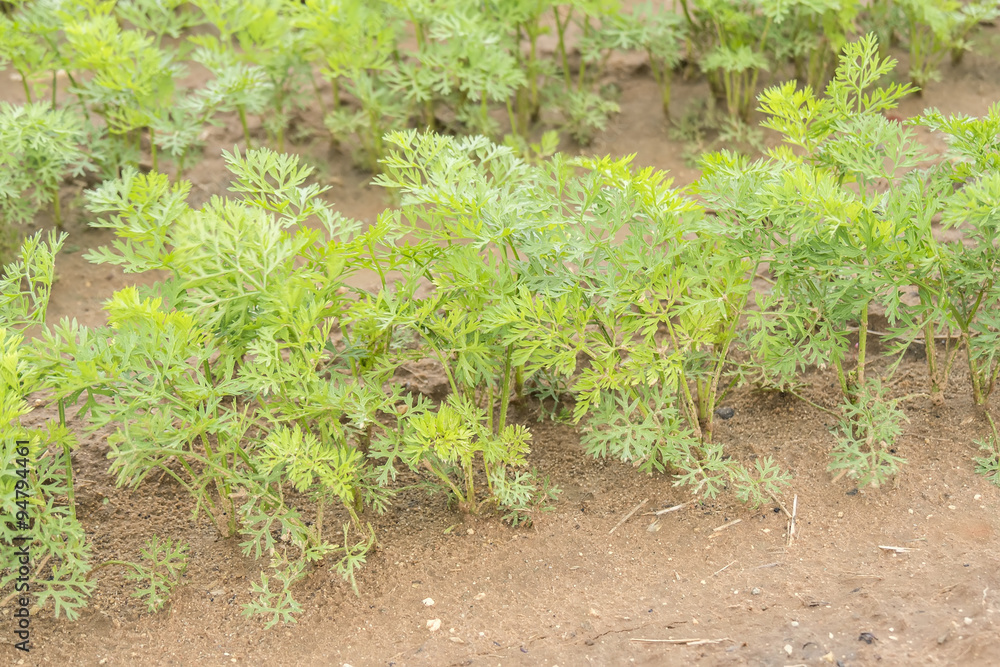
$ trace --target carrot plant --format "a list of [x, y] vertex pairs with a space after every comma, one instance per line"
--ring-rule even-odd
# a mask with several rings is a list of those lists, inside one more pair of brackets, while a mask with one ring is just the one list
[[[641, 36], [620, 12], [620, 2], [616, 0], [575, 0], [553, 6], [558, 39], [558, 52], [562, 73], [562, 86], [551, 85], [546, 90], [549, 102], [560, 110], [564, 127], [579, 144], [589, 145], [595, 133], [604, 129], [610, 116], [620, 110], [617, 102], [610, 98], [601, 84], [607, 62], [614, 49], [635, 50], [645, 46], [637, 41]], [[566, 37], [567, 30], [574, 21], [580, 32], [579, 44], [580, 59], [575, 72], [570, 67]]]
[[[389, 3], [329, 0], [307, 0], [294, 15], [295, 26], [302, 32], [302, 47], [308, 60], [320, 65], [322, 73], [332, 86], [332, 110], [336, 111], [341, 106], [341, 94], [344, 81], [351, 78], [355, 72], [380, 70], [386, 68], [397, 47], [397, 26], [393, 19], [393, 9]], [[326, 113], [325, 106], [320, 98], [321, 110]]]
[[583, 254], [569, 262], [576, 267], [578, 297], [586, 307], [569, 308], [585, 317], [574, 328], [583, 334], [575, 340], [591, 363], [578, 374], [575, 419], [589, 418], [581, 441], [592, 455], [617, 457], [648, 470], [673, 469], [679, 483], [711, 498], [728, 485], [744, 500], [760, 503], [788, 478], [768, 458], [760, 459], [753, 470], [723, 456], [722, 446], [712, 440], [715, 409], [733, 383], [729, 373], [739, 323], [746, 310], [751, 278], [761, 257], [761, 241], [737, 226], [706, 218], [700, 206], [669, 187], [664, 174], [647, 169], [632, 173], [627, 160], [578, 160], [584, 171], [572, 197], [581, 204], [574, 246]]
[[[316, 87], [317, 97], [324, 116], [324, 122], [334, 141], [348, 143], [357, 138], [355, 162], [374, 172], [383, 153], [382, 136], [390, 128], [405, 125], [411, 112], [410, 106], [392, 90], [390, 79], [396, 67], [391, 58], [396, 56], [399, 25], [395, 9], [389, 3], [351, 2], [335, 2], [317, 0], [304, 3], [294, 16], [295, 24], [302, 33], [302, 45], [310, 62], [319, 64], [332, 89], [332, 108], [328, 111]], [[349, 105], [341, 98], [351, 95], [358, 106]]]
[[144, 31], [154, 36], [153, 44], [157, 49], [162, 46], [164, 37], [179, 39], [191, 28], [201, 24], [203, 18], [201, 14], [190, 9], [183, 0], [124, 0], [116, 3], [115, 12], [119, 19], [126, 21], [135, 29]]
[[772, 48], [778, 60], [791, 62], [794, 68], [795, 77], [801, 85], [809, 85], [815, 90], [823, 88], [835, 72], [841, 50], [852, 35], [855, 23], [862, 9], [861, 3], [856, 0], [823, 0], [817, 3], [800, 2], [792, 4], [787, 16], [776, 26], [777, 35]]
[[[414, 469], [423, 469], [452, 493], [463, 510], [475, 512], [488, 503], [499, 506], [513, 523], [528, 519], [533, 508], [553, 492], [525, 468], [530, 433], [521, 427], [507, 424], [509, 405], [523, 383], [524, 351], [505, 339], [505, 327], [485, 325], [487, 314], [519, 293], [521, 277], [521, 248], [549, 226], [523, 190], [525, 176], [534, 171], [509, 150], [478, 136], [459, 141], [441, 135], [396, 132], [386, 137], [395, 148], [383, 162], [383, 171], [375, 182], [399, 192], [403, 206], [397, 234], [420, 240], [416, 247], [401, 246], [392, 251], [407, 253], [434, 285], [433, 295], [409, 301], [407, 319], [410, 332], [443, 367], [453, 396], [437, 409], [420, 402], [408, 407], [397, 431], [388, 431], [380, 437], [379, 456], [384, 457], [387, 475], [397, 458]], [[475, 480], [478, 465], [486, 479], [486, 499], [477, 499]]]
[[[196, 35], [190, 40], [203, 48], [216, 52], [221, 60], [227, 64], [239, 61], [260, 69], [268, 85], [258, 92], [264, 97], [266, 113], [262, 117], [264, 127], [279, 152], [284, 150], [285, 132], [290, 122], [292, 111], [302, 103], [300, 92], [310, 78], [301, 32], [296, 30], [292, 8], [289, 3], [258, 0], [251, 2], [234, 2], [230, 0], [199, 0], [194, 3], [204, 13], [207, 23], [215, 27], [219, 35]], [[237, 105], [246, 140], [250, 146], [246, 115], [247, 105]]]
[[58, 227], [62, 227], [59, 187], [66, 176], [83, 174], [90, 164], [83, 147], [85, 135], [83, 125], [75, 114], [65, 109], [52, 109], [46, 104], [37, 102], [17, 107], [4, 102], [0, 104], [0, 211], [0, 224], [5, 226], [30, 221], [43, 206], [52, 205], [54, 219]]
[[[5, 590], [13, 591], [1, 602], [6, 603], [30, 590], [38, 607], [53, 603], [55, 616], [77, 619], [94, 586], [85, 578], [90, 568], [91, 549], [76, 514], [71, 454], [78, 444], [76, 436], [68, 429], [61, 408], [58, 421], [50, 419], [42, 427], [26, 428], [20, 419], [31, 411], [26, 400], [28, 395], [43, 388], [44, 384], [32, 362], [29, 346], [24, 341], [24, 329], [43, 323], [54, 276], [54, 259], [66, 237], [50, 233], [46, 240], [40, 233], [25, 240], [18, 259], [4, 267], [0, 288], [0, 421], [3, 435], [0, 444], [0, 499], [6, 519], [0, 523], [0, 562], [6, 567], [0, 580]], [[30, 564], [24, 556], [24, 552], [30, 552]]]
[[[120, 162], [137, 164], [140, 153], [140, 133], [150, 129], [154, 118], [172, 103], [176, 78], [181, 75], [182, 69], [169, 52], [156, 46], [153, 38], [137, 30], [123, 30], [111, 12], [111, 5], [94, 5], [90, 10], [68, 18], [64, 26], [67, 44], [67, 56], [78, 76], [72, 90], [85, 105], [89, 112], [98, 116], [117, 147], [114, 153], [102, 153], [103, 169], [106, 174], [116, 173]], [[155, 161], [155, 140], [149, 144]]]
[[904, 18], [910, 57], [909, 79], [917, 86], [924, 87], [929, 83], [940, 79], [939, 67], [944, 58], [952, 54], [954, 61], [961, 60], [961, 54], [969, 48], [971, 36], [981, 23], [995, 19], [1000, 13], [1000, 4], [993, 0], [981, 0], [977, 2], [962, 3], [955, 0], [900, 0], [898, 6]]
[[958, 332], [966, 352], [973, 401], [977, 405], [986, 405], [1000, 375], [1000, 319], [996, 316], [1000, 303], [1000, 291], [996, 283], [996, 274], [1000, 267], [1000, 232], [996, 213], [1000, 204], [1000, 179], [996, 176], [1000, 164], [1000, 105], [994, 105], [983, 119], [960, 115], [948, 117], [932, 109], [915, 122], [942, 133], [950, 144], [951, 159], [943, 178], [949, 194], [943, 208], [943, 224], [960, 229], [966, 242], [950, 242], [945, 249], [941, 279], [949, 321]]
[[[37, 30], [38, 24], [34, 22], [25, 3], [19, 3], [18, 11], [9, 16], [5, 13], [0, 14], [0, 65], [9, 66], [18, 74], [27, 104], [33, 102], [37, 95], [33, 89], [36, 78], [51, 71], [55, 82], [55, 71], [58, 67], [57, 54], [51, 49]], [[55, 91], [53, 86], [52, 99], [55, 100]]]
[[422, 125], [431, 128], [438, 127], [438, 113], [450, 115], [455, 123], [474, 133], [498, 136], [499, 124], [491, 115], [491, 104], [501, 103], [506, 107], [507, 118], [513, 130], [517, 131], [518, 124], [512, 100], [516, 92], [529, 82], [514, 53], [518, 45], [503, 22], [491, 11], [484, 12], [470, 3], [455, 1], [443, 3], [421, 1], [407, 3], [406, 12], [414, 23], [419, 37], [417, 51], [392, 71], [387, 79], [398, 97], [405, 100], [419, 116]]
[[92, 261], [119, 264], [129, 272], [165, 270], [169, 277], [152, 288], [119, 290], [107, 304], [109, 328], [93, 331], [65, 321], [36, 341], [33, 362], [54, 399], [88, 418], [89, 428], [112, 427], [110, 460], [119, 484], [134, 487], [149, 483], [153, 473], [170, 479], [193, 498], [193, 516], [208, 515], [223, 536], [242, 536], [245, 554], [268, 559], [279, 569], [255, 588], [260, 593], [250, 609], [280, 619], [294, 607], [290, 589], [312, 563], [324, 561], [351, 582], [375, 538], [361, 514], [365, 507], [383, 510], [390, 492], [379, 485], [366, 457], [372, 425], [381, 412], [393, 412], [400, 389], [383, 390], [393, 371], [392, 363], [369, 363], [372, 373], [355, 373], [359, 359], [385, 354], [378, 345], [369, 352], [331, 342], [334, 329], [371, 318], [343, 282], [351, 272], [373, 265], [372, 241], [320, 199], [321, 187], [305, 184], [310, 172], [293, 158], [261, 150], [226, 155], [238, 198], [213, 200], [197, 211], [186, 206], [189, 183], [170, 184], [166, 176], [129, 171], [88, 194], [91, 211], [109, 216], [97, 224], [114, 230], [119, 238], [110, 246], [90, 253]]
[[[754, 315], [756, 349], [768, 363], [777, 363], [789, 374], [805, 363], [832, 364], [845, 402], [839, 440], [831, 467], [876, 485], [898, 470], [901, 459], [889, 452], [899, 423], [905, 418], [878, 377], [872, 376], [869, 325], [872, 309], [881, 308], [903, 343], [897, 353], [921, 331], [921, 323], [899, 300], [904, 289], [916, 280], [907, 267], [919, 268], [925, 257], [923, 249], [907, 242], [930, 232], [930, 217], [918, 214], [923, 202], [915, 198], [929, 177], [919, 166], [929, 159], [911, 131], [883, 115], [912, 90], [909, 85], [878, 85], [896, 64], [890, 59], [880, 59], [873, 34], [845, 46], [845, 53], [824, 98], [816, 98], [809, 87], [797, 91], [793, 82], [767, 90], [761, 96], [761, 109], [771, 117], [763, 124], [784, 134], [786, 143], [804, 150], [800, 155], [783, 148], [748, 170], [761, 179], [753, 198], [756, 224], [768, 230], [773, 239], [769, 260], [774, 282], [773, 292], [760, 300], [760, 311]], [[890, 375], [895, 363], [881, 374]]]
[[[743, 240], [727, 240], [720, 226], [707, 222], [698, 204], [670, 189], [661, 172], [631, 170], [628, 159], [570, 160], [558, 154], [533, 165], [482, 139], [459, 142], [441, 137], [400, 134], [391, 137], [405, 151], [386, 160], [379, 182], [401, 189], [406, 216], [419, 216], [410, 233], [430, 240], [428, 267], [437, 292], [416, 312], [416, 330], [445, 368], [455, 399], [432, 416], [418, 410], [421, 429], [407, 444], [441, 456], [465, 451], [472, 461], [479, 450], [490, 465], [475, 424], [489, 423], [499, 396], [493, 433], [506, 427], [506, 407], [521, 375], [526, 384], [537, 376], [567, 378], [576, 400], [573, 419], [586, 422], [582, 441], [589, 455], [619, 458], [650, 471], [672, 468], [681, 483], [712, 496], [731, 483], [741, 497], [760, 502], [786, 478], [768, 458], [751, 470], [724, 458], [721, 446], [711, 441], [712, 414], [730, 384], [724, 375], [749, 290], [750, 274]], [[386, 455], [405, 459], [406, 436], [386, 445]], [[454, 483], [453, 491], [462, 503], [472, 492]], [[477, 405], [487, 409], [476, 421], [469, 412]], [[509, 441], [509, 456], [516, 456], [521, 446]]]
[[760, 72], [770, 70], [773, 65], [768, 56], [769, 39], [773, 37], [774, 23], [782, 18], [788, 7], [771, 1], [712, 0], [692, 7], [686, 0], [681, 0], [681, 5], [688, 27], [691, 41], [696, 44], [700, 68], [706, 73], [714, 94], [725, 106], [729, 116], [748, 122], [752, 111]]
[[346, 143], [356, 136], [357, 148], [353, 153], [356, 164], [372, 172], [378, 171], [378, 161], [385, 155], [384, 134], [392, 128], [405, 124], [410, 114], [410, 105], [402, 101], [382, 74], [358, 70], [344, 83], [343, 90], [353, 96], [359, 106], [354, 108], [343, 105], [325, 117], [324, 123], [335, 141]]
[[682, 58], [685, 34], [685, 24], [681, 15], [656, 8], [652, 3], [647, 3], [637, 8], [625, 21], [632, 24], [635, 33], [632, 40], [636, 48], [644, 50], [648, 57], [651, 74], [660, 88], [662, 109], [665, 117], [670, 118], [671, 91], [675, 68], [680, 64]]
[[106, 561], [95, 567], [88, 574], [88, 579], [101, 569], [111, 566], [125, 567], [125, 579], [141, 584], [131, 596], [145, 601], [148, 611], [152, 613], [160, 610], [166, 605], [173, 590], [186, 569], [188, 560], [188, 546], [169, 539], [162, 540], [154, 534], [146, 543], [140, 553], [142, 557], [139, 562], [125, 561], [114, 559]]
[[[515, 47], [512, 54], [518, 62], [518, 68], [524, 72], [524, 80], [514, 93], [511, 133], [526, 141], [531, 124], [539, 120], [541, 111], [542, 91], [554, 73], [553, 63], [542, 56], [539, 46], [539, 38], [551, 31], [544, 21], [557, 3], [552, 0], [515, 0], [511, 2], [489, 3], [489, 10], [500, 24]], [[527, 49], [517, 47], [527, 40]]]

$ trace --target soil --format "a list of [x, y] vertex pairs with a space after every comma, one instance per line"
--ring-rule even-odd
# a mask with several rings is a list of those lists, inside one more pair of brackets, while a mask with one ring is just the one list
[[[908, 461], [901, 474], [884, 488], [863, 490], [826, 472], [832, 417], [791, 396], [739, 390], [726, 401], [733, 418], [717, 422], [717, 437], [730, 455], [746, 460], [769, 454], [795, 477], [782, 502], [753, 509], [726, 495], [657, 516], [651, 513], [691, 500], [667, 475], [644, 475], [618, 462], [586, 458], [572, 427], [540, 419], [538, 403], [518, 403], [511, 416], [533, 431], [532, 463], [563, 490], [552, 512], [538, 515], [532, 528], [510, 529], [495, 517], [465, 518], [446, 506], [445, 498], [405, 491], [384, 516], [370, 516], [380, 541], [357, 579], [357, 594], [335, 574], [320, 568], [295, 589], [303, 610], [296, 623], [265, 630], [262, 622], [240, 615], [261, 565], [243, 556], [235, 540], [220, 539], [210, 521], [191, 522], [191, 502], [168, 480], [146, 482], [136, 493], [116, 488], [107, 471], [105, 432], [86, 438], [74, 455], [80, 516], [92, 541], [95, 560], [136, 559], [144, 540], [153, 533], [190, 543], [190, 566], [166, 611], [149, 615], [118, 567], [97, 572], [98, 588], [79, 621], [54, 620], [45, 609], [32, 618], [32, 652], [15, 651], [11, 631], [0, 631], [0, 660], [17, 665], [231, 664], [306, 665], [564, 665], [685, 664], [714, 665], [1000, 665], [1000, 490], [973, 472], [974, 440], [985, 435], [986, 419], [970, 402], [967, 378], [958, 367], [943, 406], [919, 397], [905, 403], [909, 420], [896, 451]], [[683, 144], [669, 140], [652, 78], [632, 61], [622, 60], [614, 69], [622, 110], [588, 152], [636, 155], [635, 163], [669, 170], [681, 186], [699, 175], [682, 160]], [[101, 302], [136, 278], [83, 260], [84, 251], [110, 242], [109, 233], [88, 228], [77, 182], [62, 191], [70, 238], [57, 263], [58, 276], [49, 311], [50, 323], [67, 316], [91, 326], [104, 324]], [[1000, 30], [992, 28], [980, 39], [981, 49], [902, 106], [901, 117], [934, 105], [946, 113], [983, 114], [1000, 96]], [[341, 212], [370, 223], [387, 203], [382, 192], [323, 139], [318, 111], [305, 111], [298, 123], [316, 131], [314, 138], [294, 147], [316, 164]], [[204, 161], [189, 171], [194, 206], [228, 187], [219, 151], [243, 142], [235, 117], [208, 137]], [[919, 350], [908, 354], [894, 380], [899, 395], [925, 391], [923, 364]], [[825, 405], [835, 393], [832, 375], [816, 371], [804, 378], [810, 399]], [[709, 95], [703, 81], [676, 85], [675, 110]], [[20, 102], [20, 85], [1, 72], [0, 99]], [[52, 415], [42, 404], [24, 420], [33, 425]], [[794, 538], [786, 513], [796, 509]], [[33, 228], [52, 226], [42, 215]]]

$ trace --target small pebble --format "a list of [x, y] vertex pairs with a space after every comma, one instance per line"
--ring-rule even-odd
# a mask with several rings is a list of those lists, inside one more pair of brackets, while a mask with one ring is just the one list
[[428, 597], [421, 601], [426, 606], [432, 606], [436, 603], [435, 602], [432, 598]]
[[751, 595], [760, 595], [762, 590], [756, 587], [751, 590]]
[[973, 623], [973, 619], [969, 617], [965, 617], [964, 620], [965, 625], [970, 625]]
[[429, 631], [434, 632], [440, 629], [441, 625], [441, 619], [431, 619], [426, 622], [426, 626]]
[[716, 415], [723, 420], [728, 420], [732, 418], [735, 414], [735, 409], [729, 406], [724, 406], [726, 407], [721, 407], [715, 410]]
[[784, 647], [784, 651], [785, 651], [787, 655], [791, 656], [793, 652], [793, 647], [790, 645], [786, 644]]

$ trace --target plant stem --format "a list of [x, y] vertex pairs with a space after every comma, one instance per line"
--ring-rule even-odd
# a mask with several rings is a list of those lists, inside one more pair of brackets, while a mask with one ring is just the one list
[[[62, 437], [62, 443], [65, 459], [65, 467], [67, 490], [67, 499], [70, 510], [71, 519], [76, 520], [76, 511], [74, 481], [71, 455], [72, 451], [68, 442]], [[60, 425], [63, 429], [67, 429], [65, 410], [64, 399], [60, 398], [57, 403], [58, 407], [59, 421]]]
[[238, 111], [246, 145], [248, 150], [252, 147], [247, 121], [245, 107], [242, 105], [238, 105]]
[[933, 322], [929, 319], [924, 326], [924, 331], [925, 349], [932, 400], [936, 405], [942, 401], [942, 389], [940, 376], [937, 361]]
[[449, 487], [459, 500], [460, 506], [466, 506], [466, 501], [461, 491], [448, 476], [448, 475], [438, 469], [427, 459], [423, 459], [421, 462], [426, 469], [444, 482], [447, 487]]
[[24, 72], [20, 70], [17, 70], [19, 74], [20, 74], [27, 105], [32, 103], [32, 98], [30, 88], [28, 82], [28, 78]]
[[61, 231], [63, 228], [63, 224], [61, 210], [61, 206], [58, 185], [53, 194], [52, 200], [53, 208], [53, 215], [57, 228]]
[[536, 30], [529, 30], [528, 32], [530, 43], [529, 64], [528, 71], [530, 90], [530, 97], [531, 119], [536, 121], [540, 110], [537, 74], [537, 39], [538, 35]]
[[504, 366], [501, 389], [500, 403], [500, 413], [496, 425], [494, 433], [499, 434], [506, 425], [507, 410], [510, 398], [511, 382], [511, 373], [512, 345], [508, 345], [504, 357]]
[[156, 173], [158, 170], [158, 157], [155, 140], [155, 131], [152, 127], [148, 127], [149, 135], [152, 169]]
[[493, 413], [494, 399], [493, 388], [492, 383], [488, 388], [487, 398], [485, 408], [486, 408], [487, 424], [487, 430], [490, 432], [495, 434]]
[[565, 30], [572, 14], [572, 6], [568, 9], [566, 21], [562, 22], [560, 18], [558, 5], [553, 5], [553, 11], [556, 23], [558, 39], [558, 47], [562, 64], [565, 82], [568, 90], [572, 89], [572, 81], [569, 70], [565, 44]]
[[856, 377], [857, 381], [857, 391], [863, 391], [865, 383], [866, 349], [867, 345], [867, 334], [869, 315], [869, 302], [866, 302], [862, 308], [859, 332], [859, 342]]
[[466, 480], [466, 501], [471, 511], [475, 514], [476, 502], [476, 498], [474, 480], [473, 460], [471, 456], [470, 459], [463, 463], [463, 469]]
[[[527, 133], [517, 130], [522, 123], [519, 123], [513, 109], [510, 99], [506, 100], [506, 107], [511, 128], [511, 133], [522, 137], [527, 141]], [[519, 100], [518, 108], [522, 106], [520, 102], [520, 95], [515, 98]]]
[[840, 359], [836, 357], [834, 364], [843, 396], [847, 399], [851, 399], [851, 394], [845, 373], [844, 374], [843, 365]]

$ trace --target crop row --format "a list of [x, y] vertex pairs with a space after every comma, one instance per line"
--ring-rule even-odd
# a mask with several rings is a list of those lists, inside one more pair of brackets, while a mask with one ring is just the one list
[[[236, 113], [250, 148], [252, 118], [259, 118], [271, 146], [282, 153], [294, 114], [316, 101], [332, 140], [353, 149], [360, 164], [374, 171], [385, 152], [383, 134], [410, 126], [497, 137], [509, 130], [509, 143], [524, 151], [538, 126], [555, 126], [585, 144], [618, 108], [604, 74], [613, 52], [643, 52], [662, 93], [663, 112], [669, 114], [671, 82], [677, 76], [705, 75], [735, 137], [750, 118], [762, 71], [792, 73], [801, 84], [821, 89], [832, 74], [838, 55], [850, 37], [874, 31], [884, 43], [905, 43], [910, 55], [910, 80], [919, 87], [936, 78], [943, 59], [960, 60], [980, 24], [1000, 15], [999, 0], [906, 0], [791, 2], [780, 0], [683, 0], [673, 9], [651, 3], [625, 13], [617, 0], [474, 0], [141, 0], [101, 1], [20, 0], [5, 3], [0, 19], [0, 61], [19, 76], [28, 106], [0, 108], [0, 227], [27, 220], [50, 202], [61, 226], [58, 187], [65, 175], [94, 171], [102, 178], [118, 176], [122, 167], [147, 158], [156, 172], [167, 155], [178, 177], [196, 156], [206, 128]], [[292, 133], [301, 140], [304, 126], [296, 124]]]
[[[702, 156], [703, 177], [688, 191], [675, 190], [662, 172], [633, 168], [630, 159], [521, 156], [481, 136], [458, 138], [413, 130], [388, 132], [378, 183], [401, 202], [368, 227], [336, 213], [295, 157], [261, 149], [226, 154], [234, 194], [193, 209], [186, 202], [190, 183], [130, 168], [88, 193], [88, 208], [118, 239], [88, 254], [89, 261], [168, 276], [152, 286], [122, 288], [105, 305], [109, 326], [93, 330], [68, 320], [45, 326], [44, 315], [63, 235], [31, 236], [0, 283], [0, 422], [6, 426], [0, 473], [2, 563], [15, 563], [15, 539], [31, 527], [37, 601], [72, 619], [86, 603], [97, 567], [124, 566], [151, 610], [162, 607], [186, 562], [185, 546], [152, 536], [140, 560], [95, 563], [76, 509], [72, 455], [80, 435], [68, 428], [67, 412], [107, 437], [111, 474], [126, 488], [169, 479], [225, 537], [239, 539], [245, 555], [269, 562], [247, 609], [275, 623], [290, 620], [298, 608], [291, 590], [309, 569], [323, 563], [351, 581], [377, 538], [365, 515], [386, 510], [404, 480], [444, 493], [463, 512], [495, 511], [512, 524], [528, 522], [558, 494], [542, 473], [527, 467], [531, 430], [507, 419], [514, 398], [533, 395], [558, 419], [578, 424], [586, 453], [621, 460], [648, 472], [667, 472], [696, 495], [711, 497], [726, 489], [754, 505], [779, 492], [790, 476], [768, 457], [745, 466], [713, 440], [715, 408], [731, 388], [746, 384], [801, 394], [800, 377], [812, 365], [834, 370], [840, 404], [811, 403], [837, 418], [829, 468], [871, 485], [883, 484], [904, 462], [892, 449], [904, 421], [903, 397], [891, 397], [887, 382], [909, 346], [924, 345], [930, 398], [939, 402], [956, 359], [967, 366], [973, 401], [986, 409], [1000, 369], [1000, 103], [985, 118], [945, 117], [932, 110], [902, 124], [885, 116], [912, 87], [883, 81], [893, 68], [871, 35], [847, 44], [837, 72], [821, 97], [792, 83], [767, 89], [758, 99], [768, 127], [782, 134], [785, 143], [756, 161], [725, 151]], [[439, 364], [451, 391], [440, 403], [407, 389], [400, 369], [427, 359]], [[943, 134], [952, 147], [946, 159], [933, 161], [915, 137], [914, 125]], [[57, 414], [39, 428], [20, 427], [31, 393], [57, 407]], [[996, 430], [983, 441], [979, 470], [1000, 481]], [[869, 317], [877, 310], [889, 321], [880, 358], [869, 353]], [[935, 223], [960, 229], [965, 242], [940, 242], [932, 231]], [[360, 271], [379, 276], [378, 290], [352, 288]], [[766, 292], [751, 289], [760, 274], [771, 283]]]

